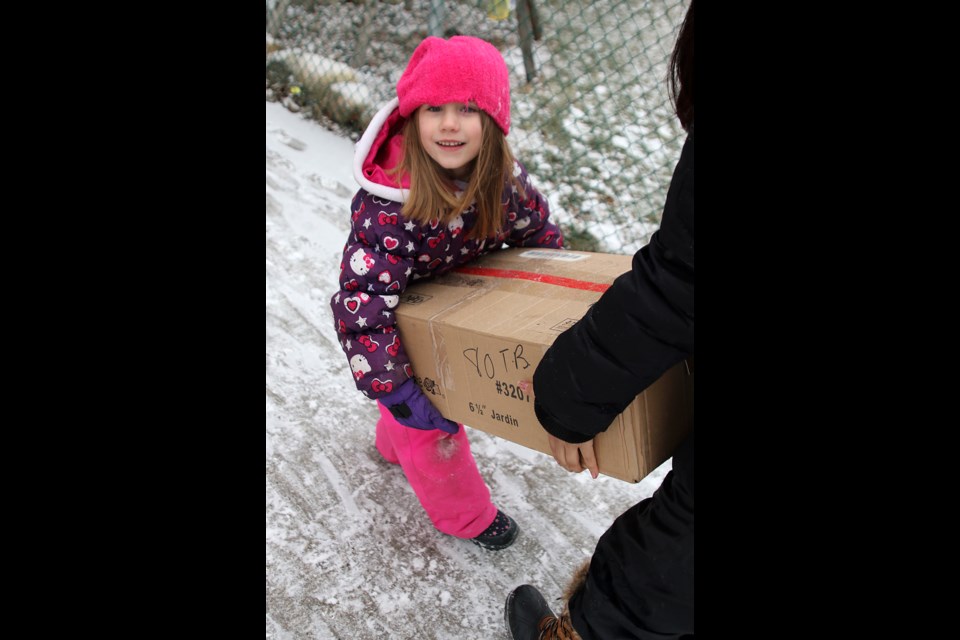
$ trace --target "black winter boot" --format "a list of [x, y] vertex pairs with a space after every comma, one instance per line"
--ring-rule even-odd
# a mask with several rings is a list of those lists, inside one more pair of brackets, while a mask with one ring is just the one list
[[530, 585], [522, 585], [509, 594], [506, 601], [504, 617], [508, 632], [513, 640], [580, 640], [580, 637], [573, 628], [569, 616], [565, 611], [559, 618], [554, 614], [538, 590]]
[[519, 530], [517, 523], [510, 517], [498, 509], [497, 515], [491, 525], [480, 534], [471, 540], [479, 546], [491, 550], [500, 550], [510, 546], [514, 542]]

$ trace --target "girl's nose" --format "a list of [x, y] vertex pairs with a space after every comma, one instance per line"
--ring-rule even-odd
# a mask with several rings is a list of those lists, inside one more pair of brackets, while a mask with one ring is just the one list
[[444, 129], [457, 129], [459, 124], [459, 119], [458, 108], [449, 105], [444, 108], [442, 121], [441, 124]]

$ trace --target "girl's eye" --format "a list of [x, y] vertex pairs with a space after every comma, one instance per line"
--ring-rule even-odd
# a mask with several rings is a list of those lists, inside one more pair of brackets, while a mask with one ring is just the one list
[[474, 113], [478, 111], [479, 110], [475, 107], [469, 106], [470, 105], [465, 105], [461, 110], [466, 113]]
[[432, 106], [427, 106], [426, 110], [429, 112], [438, 112], [442, 110], [442, 108], [438, 106], [434, 106], [430, 105]]

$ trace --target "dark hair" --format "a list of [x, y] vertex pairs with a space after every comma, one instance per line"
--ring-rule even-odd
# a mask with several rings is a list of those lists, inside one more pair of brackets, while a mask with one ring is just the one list
[[677, 115], [684, 130], [688, 131], [694, 120], [694, 0], [691, 0], [670, 60], [669, 69], [669, 81], [671, 98]]

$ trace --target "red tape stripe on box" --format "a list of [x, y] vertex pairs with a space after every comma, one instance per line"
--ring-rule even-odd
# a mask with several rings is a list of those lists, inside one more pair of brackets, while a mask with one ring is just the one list
[[464, 273], [472, 275], [529, 280], [568, 288], [600, 292], [604, 292], [609, 288], [610, 284], [597, 283], [544, 274], [514, 270], [465, 266], [454, 270], [459, 273]]

